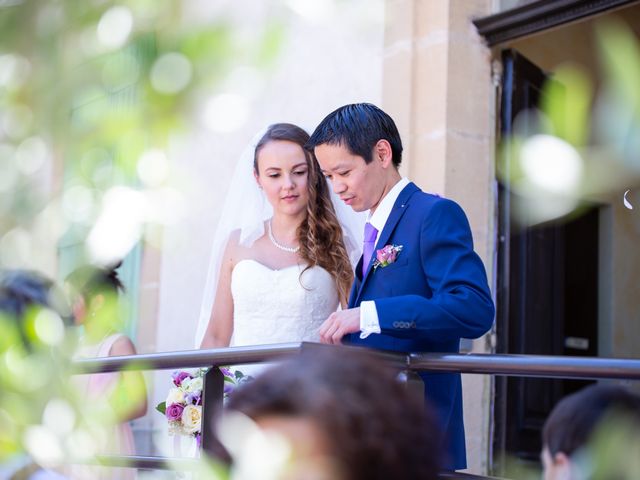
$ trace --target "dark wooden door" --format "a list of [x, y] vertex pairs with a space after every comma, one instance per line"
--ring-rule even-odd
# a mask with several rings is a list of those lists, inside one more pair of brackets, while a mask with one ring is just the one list
[[[583, 214], [570, 219], [566, 218], [540, 225], [520, 227], [512, 217], [511, 207], [516, 199], [506, 178], [499, 182], [499, 226], [497, 316], [497, 352], [502, 353], [597, 356], [598, 234], [598, 209], [594, 207]], [[561, 397], [580, 388], [590, 382], [510, 377], [496, 379], [495, 437], [498, 471], [503, 464], [503, 455], [534, 461], [538, 461], [541, 445], [540, 435], [544, 421], [553, 407]], [[514, 120], [519, 112], [538, 106], [546, 76], [542, 70], [515, 51], [505, 51], [503, 55], [504, 72], [501, 117], [501, 134], [505, 137], [511, 134]]]

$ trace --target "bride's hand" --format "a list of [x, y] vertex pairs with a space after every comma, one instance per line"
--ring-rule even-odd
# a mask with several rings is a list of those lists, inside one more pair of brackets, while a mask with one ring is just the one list
[[360, 331], [360, 308], [353, 308], [332, 313], [319, 329], [320, 339], [321, 343], [332, 344], [340, 344], [343, 337], [348, 334]]

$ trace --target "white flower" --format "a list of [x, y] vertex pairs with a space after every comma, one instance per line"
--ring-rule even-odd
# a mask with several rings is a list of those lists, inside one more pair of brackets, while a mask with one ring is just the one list
[[201, 377], [197, 377], [192, 379], [191, 380], [190, 378], [188, 383], [183, 382], [182, 386], [187, 393], [201, 392], [203, 387], [203, 381]]
[[173, 436], [176, 435], [185, 435], [183, 428], [181, 423], [177, 421], [169, 421], [168, 424], [168, 433]]
[[184, 398], [184, 392], [179, 388], [171, 388], [169, 391], [166, 401], [166, 405], [168, 406], [176, 403], [180, 404], [184, 403], [185, 399]]
[[202, 407], [195, 405], [188, 405], [184, 408], [181, 419], [184, 429], [187, 434], [194, 434], [201, 431], [201, 423]]

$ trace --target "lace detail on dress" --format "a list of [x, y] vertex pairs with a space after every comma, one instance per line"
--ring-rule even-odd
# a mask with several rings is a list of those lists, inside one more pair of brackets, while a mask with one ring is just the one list
[[330, 314], [337, 309], [339, 301], [335, 283], [329, 273], [319, 266], [312, 267], [299, 276], [304, 267], [296, 265], [278, 270], [273, 270], [253, 259], [246, 259], [237, 263], [232, 273], [231, 288], [234, 304], [234, 329], [231, 346], [252, 345], [319, 340], [318, 329]]

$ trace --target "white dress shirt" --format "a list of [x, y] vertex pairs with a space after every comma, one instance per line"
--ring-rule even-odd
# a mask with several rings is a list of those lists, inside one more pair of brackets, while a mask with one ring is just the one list
[[[402, 177], [383, 198], [374, 212], [369, 214], [367, 221], [378, 231], [376, 238], [376, 243], [389, 217], [395, 203], [400, 193], [410, 182], [406, 177]], [[371, 300], [361, 302], [360, 309], [360, 329], [361, 331], [360, 338], [363, 339], [367, 337], [372, 333], [381, 333], [377, 311], [375, 305], [375, 301]], [[374, 249], [373, 255], [376, 254]]]

